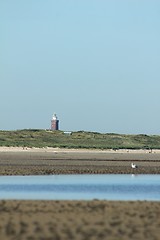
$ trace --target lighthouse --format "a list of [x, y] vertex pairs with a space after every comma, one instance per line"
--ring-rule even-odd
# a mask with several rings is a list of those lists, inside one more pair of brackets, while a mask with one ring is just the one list
[[56, 114], [53, 114], [53, 116], [51, 122], [51, 130], [59, 130], [59, 121]]

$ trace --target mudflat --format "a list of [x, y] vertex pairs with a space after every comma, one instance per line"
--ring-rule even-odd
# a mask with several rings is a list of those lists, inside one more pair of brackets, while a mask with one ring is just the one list
[[[116, 151], [110, 150], [106, 151], [98, 150], [78, 150], [56, 149], [39, 149], [5, 148], [0, 148], [0, 175], [31, 175], [54, 174], [106, 174], [110, 173], [129, 174], [160, 174], [160, 151], [158, 150], [149, 151], [139, 150], [122, 150]], [[137, 169], [132, 169], [131, 164], [132, 162], [136, 163], [138, 167]]]
[[[160, 240], [160, 202], [144, 201], [101, 201], [97, 200], [89, 201], [57, 201], [23, 200], [0, 200], [0, 239], [7, 240], [35, 240], [66, 240], [70, 239], [79, 240], [129, 240], [133, 239], [148, 240]], [[83, 150], [49, 149], [42, 149], [0, 148], [0, 175], [31, 175], [54, 174], [78, 174], [115, 173], [160, 174], [160, 151], [156, 150], [152, 151], [141, 151], [123, 150], [119, 151]], [[132, 170], [131, 165], [132, 161], [136, 163], [138, 168]]]
[[134, 239], [147, 240], [159, 240], [160, 226], [160, 203], [158, 202], [135, 201], [131, 202], [111, 201], [99, 201], [97, 200], [89, 201], [21, 201], [0, 201], [0, 211], [1, 215], [0, 220], [0, 239], [6, 240], [7, 239], [14, 239], [18, 240], [25, 239], [32, 240], [30, 239], [59, 240], [69, 239], [72, 240], [115, 240], [119, 239], [128, 240]]

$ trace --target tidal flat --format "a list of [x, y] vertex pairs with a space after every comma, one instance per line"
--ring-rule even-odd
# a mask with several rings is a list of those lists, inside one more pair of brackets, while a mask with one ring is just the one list
[[[0, 175], [28, 175], [69, 174], [125, 174], [160, 174], [160, 150], [154, 150], [153, 152], [142, 150], [121, 150], [117, 151], [109, 150], [86, 150], [56, 149], [48, 148], [50, 149], [9, 148], [0, 148]], [[132, 161], [136, 163], [138, 167], [137, 169], [132, 169], [131, 166]]]
[[27, 201], [9, 201], [0, 200], [0, 211], [1, 215], [0, 222], [0, 239], [6, 240], [11, 239], [21, 240], [22, 239], [31, 239], [60, 240], [69, 239], [80, 240], [84, 239], [89, 240], [103, 240], [107, 239], [112, 240], [122, 239], [127, 240], [133, 239], [150, 240], [159, 240], [160, 218], [160, 202], [134, 201], [100, 201], [96, 200], [90, 201]]
[[[55, 240], [66, 240], [70, 239], [79, 240], [104, 240], [102, 239], [115, 240], [120, 239], [127, 240], [131, 239], [152, 240], [159, 240], [160, 218], [160, 202], [148, 201], [106, 201], [100, 200], [84, 201], [68, 200], [70, 201], [26, 200], [0, 200], [0, 239], [6, 240], [11, 239], [19, 240], [24, 239], [30, 240], [34, 239]], [[155, 151], [151, 152], [147, 151], [95, 151], [48, 149], [39, 149], [5, 148], [0, 150], [0, 175], [27, 175], [60, 174], [85, 174], [108, 173], [159, 174], [160, 172], [160, 151]], [[138, 165], [138, 169], [131, 169], [131, 162], [133, 161]]]

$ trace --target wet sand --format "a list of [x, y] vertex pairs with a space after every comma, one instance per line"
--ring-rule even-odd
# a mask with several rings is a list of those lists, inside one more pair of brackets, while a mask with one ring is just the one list
[[[160, 202], [134, 201], [100, 201], [96, 200], [92, 201], [50, 201], [0, 200], [0, 239], [23, 240], [40, 240], [72, 240], [101, 240], [105, 239], [110, 240], [127, 240], [132, 239], [147, 240], [160, 240]], [[69, 150], [49, 149], [30, 149], [0, 148], [0, 175], [22, 175], [59, 174], [112, 173], [134, 173], [138, 174], [151, 173], [155, 174], [160, 173], [160, 151], [130, 151], [126, 150], [118, 151], [108, 151]], [[138, 169], [131, 169], [131, 162], [135, 162], [138, 166]]]
[[[96, 150], [75, 150], [53, 149], [30, 149], [0, 148], [0, 175], [31, 175], [54, 174], [103, 174], [108, 173], [131, 174], [135, 173], [138, 174], [160, 174], [160, 151], [158, 150], [153, 152], [141, 150], [138, 151], [128, 150], [115, 151], [111, 150], [106, 151]], [[131, 169], [131, 163], [134, 162], [138, 165], [138, 169]]]
[[30, 240], [34, 239], [55, 240], [101, 240], [105, 239], [110, 240], [121, 240], [119, 239], [128, 240], [134, 239], [145, 240], [160, 240], [160, 202], [126, 202], [102, 201], [94, 200], [92, 201], [0, 201], [0, 211], [1, 215], [0, 220], [0, 239], [4, 240], [9, 239], [20, 240], [25, 239]]

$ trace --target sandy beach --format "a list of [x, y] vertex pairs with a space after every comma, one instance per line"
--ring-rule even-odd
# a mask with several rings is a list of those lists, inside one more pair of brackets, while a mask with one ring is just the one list
[[[159, 240], [160, 226], [160, 202], [140, 201], [101, 201], [97, 200], [89, 201], [62, 201], [20, 200], [0, 200], [0, 239], [7, 240], [19, 240], [23, 239], [32, 240], [66, 240], [70, 239], [79, 240], [101, 240], [105, 239], [110, 240], [127, 240], [132, 239], [147, 240]], [[45, 149], [13, 148], [4, 148], [0, 147], [0, 175], [29, 175], [52, 174], [83, 174], [88, 173], [92, 174], [101, 173], [127, 173], [142, 174], [147, 173], [160, 174], [160, 150], [149, 151], [139, 150], [120, 150], [116, 151], [110, 150], [103, 151], [99, 150], [81, 150], [53, 149], [49, 148]], [[131, 162], [135, 162], [139, 167], [136, 169], [131, 169]]]

